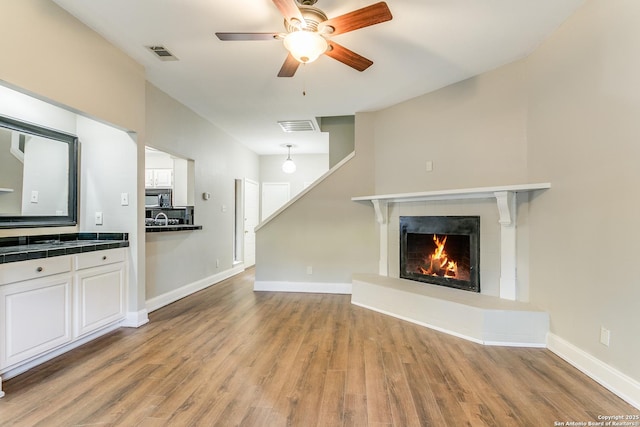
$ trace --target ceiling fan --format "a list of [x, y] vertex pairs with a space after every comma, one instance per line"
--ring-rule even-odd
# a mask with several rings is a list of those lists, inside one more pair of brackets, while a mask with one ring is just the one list
[[386, 2], [380, 2], [331, 19], [321, 10], [314, 5], [318, 0], [272, 0], [285, 19], [284, 24], [286, 32], [280, 33], [248, 33], [216, 32], [216, 36], [222, 41], [281, 40], [289, 52], [287, 57], [279, 72], [277, 77], [292, 77], [301, 63], [308, 63], [313, 61], [323, 54], [339, 61], [359, 71], [363, 71], [373, 64], [372, 61], [352, 51], [333, 41], [330, 37], [391, 20], [392, 16]]

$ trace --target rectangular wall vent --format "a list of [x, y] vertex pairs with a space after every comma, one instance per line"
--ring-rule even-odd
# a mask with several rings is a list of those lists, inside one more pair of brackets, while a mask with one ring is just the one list
[[163, 46], [145, 46], [148, 50], [152, 52], [157, 58], [163, 61], [177, 61], [178, 59], [176, 56], [171, 53], [168, 49]]
[[302, 132], [315, 131], [316, 128], [311, 120], [292, 120], [288, 121], [278, 121], [278, 123], [284, 132]]

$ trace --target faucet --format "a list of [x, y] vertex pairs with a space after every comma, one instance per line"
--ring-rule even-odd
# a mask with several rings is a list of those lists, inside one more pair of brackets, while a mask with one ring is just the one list
[[154, 221], [156, 221], [157, 222], [159, 217], [162, 216], [164, 217], [165, 221], [165, 226], [168, 226], [168, 219], [167, 215], [163, 212], [160, 212], [155, 216]]

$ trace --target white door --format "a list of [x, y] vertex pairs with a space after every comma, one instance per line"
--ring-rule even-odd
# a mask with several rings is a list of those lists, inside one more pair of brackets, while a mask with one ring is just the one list
[[263, 221], [285, 204], [290, 198], [290, 183], [286, 182], [264, 182], [262, 185], [262, 199], [261, 220]]
[[244, 183], [244, 267], [249, 267], [255, 264], [255, 228], [258, 224], [259, 220], [259, 184], [256, 182], [245, 178]]

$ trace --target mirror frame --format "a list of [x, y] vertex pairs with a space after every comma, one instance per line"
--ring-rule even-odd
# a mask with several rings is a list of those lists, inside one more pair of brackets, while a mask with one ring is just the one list
[[13, 228], [57, 227], [72, 226], [77, 225], [77, 221], [78, 157], [78, 140], [77, 136], [8, 117], [0, 115], [0, 127], [37, 136], [59, 141], [68, 144], [68, 188], [67, 215], [35, 216], [0, 216], [0, 229]]

